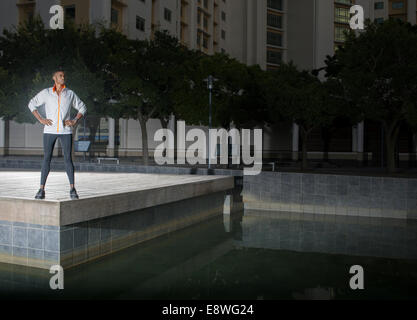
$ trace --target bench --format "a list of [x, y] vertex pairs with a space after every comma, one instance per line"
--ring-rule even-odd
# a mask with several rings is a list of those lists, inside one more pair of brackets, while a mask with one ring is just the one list
[[102, 163], [100, 162], [104, 160], [117, 161], [117, 164], [119, 164], [119, 159], [117, 158], [99, 157], [96, 159], [98, 160], [98, 164]]
[[269, 162], [265, 163], [268, 164], [272, 166], [272, 171], [275, 171], [275, 162]]
[[90, 141], [78, 140], [79, 141], [74, 141], [74, 152], [83, 152], [84, 154], [84, 161], [86, 158], [86, 152], [90, 152], [89, 151], [91, 144], [91, 142]]

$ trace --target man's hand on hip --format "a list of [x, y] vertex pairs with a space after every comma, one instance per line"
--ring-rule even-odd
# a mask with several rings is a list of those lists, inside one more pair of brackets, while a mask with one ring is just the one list
[[78, 121], [74, 119], [75, 120], [65, 120], [64, 124], [66, 125], [64, 126], [68, 126], [72, 127], [76, 125]]
[[51, 126], [53, 122], [51, 122], [53, 121], [49, 119], [45, 119], [43, 118], [39, 120], [41, 124], [49, 126]]

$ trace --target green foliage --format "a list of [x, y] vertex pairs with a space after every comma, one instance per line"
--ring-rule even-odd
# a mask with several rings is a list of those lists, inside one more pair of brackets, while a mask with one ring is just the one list
[[270, 107], [269, 109], [270, 121], [274, 123], [278, 123], [284, 119], [289, 119], [300, 125], [301, 129], [309, 132], [313, 129], [318, 127], [329, 126], [339, 114], [340, 110], [337, 103], [338, 98], [336, 95], [330, 96], [330, 90], [334, 87], [335, 83], [323, 83], [316, 77], [305, 71], [300, 71], [291, 63], [287, 64], [282, 64], [278, 70], [271, 72], [269, 83], [277, 89], [268, 90], [268, 99]]
[[349, 35], [344, 46], [337, 51], [335, 55], [327, 59], [327, 76], [340, 80], [347, 101], [357, 110], [355, 114], [360, 115], [362, 119], [370, 119], [380, 122], [384, 129], [386, 146], [387, 166], [389, 171], [393, 172], [395, 168], [395, 146], [401, 126], [406, 120], [415, 130], [417, 126], [417, 36], [417, 27], [396, 19], [390, 19], [381, 24], [375, 24], [367, 22], [365, 31], [356, 38], [353, 34]]
[[99, 49], [100, 45], [99, 39], [95, 35], [96, 31], [94, 27], [89, 25], [77, 26], [68, 21], [63, 30], [58, 30], [45, 29], [42, 19], [38, 16], [20, 25], [13, 30], [5, 30], [3, 35], [0, 39], [0, 46], [4, 54], [0, 57], [0, 67], [7, 72], [8, 80], [1, 87], [3, 92], [0, 104], [0, 116], [5, 116], [18, 122], [27, 122], [34, 123], [36, 120], [28, 110], [27, 106], [30, 99], [40, 91], [45, 88], [53, 86], [52, 73], [58, 67], [63, 67], [66, 72], [67, 85], [77, 93], [87, 106], [89, 114], [105, 114], [108, 98], [105, 93], [105, 74], [102, 70], [107, 58]]
[[339, 49], [334, 56], [327, 59], [327, 76], [339, 79], [343, 85], [347, 99], [352, 102], [352, 106], [357, 108], [357, 114], [362, 114], [364, 118], [385, 122], [399, 122], [404, 119], [414, 119], [410, 116], [416, 108], [417, 88], [417, 27], [400, 21], [391, 19], [379, 24], [367, 23], [365, 32], [356, 37], [350, 34], [344, 46]]

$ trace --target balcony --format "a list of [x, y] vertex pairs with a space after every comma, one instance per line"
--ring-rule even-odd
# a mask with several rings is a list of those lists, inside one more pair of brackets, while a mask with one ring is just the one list
[[112, 5], [122, 7], [127, 7], [128, 5], [127, 0], [112, 0]]

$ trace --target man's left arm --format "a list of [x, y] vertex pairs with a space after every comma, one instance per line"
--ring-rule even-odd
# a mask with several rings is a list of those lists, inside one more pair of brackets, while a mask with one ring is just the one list
[[73, 125], [75, 126], [78, 121], [84, 116], [87, 110], [87, 109], [83, 101], [74, 93], [73, 101], [72, 105], [78, 112], [76, 116], [72, 121], [74, 122]]

